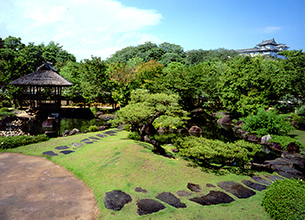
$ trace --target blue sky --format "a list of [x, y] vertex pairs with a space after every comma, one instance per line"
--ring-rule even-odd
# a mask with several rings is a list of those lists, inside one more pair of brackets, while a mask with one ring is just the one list
[[47, 44], [51, 41], [58, 42], [63, 48], [76, 56], [78, 61], [95, 56], [99, 56], [105, 59], [118, 50], [128, 46], [134, 46], [149, 41], [159, 44], [165, 42], [181, 45], [185, 51], [193, 49], [215, 49], [219, 48], [234, 49], [250, 48], [264, 40], [274, 38], [277, 42], [285, 44], [294, 50], [305, 49], [305, 0], [149, 0], [36, 0], [0, 0], [0, 38], [10, 36], [21, 37], [23, 43], [33, 42]]

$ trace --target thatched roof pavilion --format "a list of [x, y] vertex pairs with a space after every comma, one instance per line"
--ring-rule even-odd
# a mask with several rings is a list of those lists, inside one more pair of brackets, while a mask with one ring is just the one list
[[56, 69], [49, 63], [45, 63], [39, 67], [38, 67], [36, 71], [13, 81], [9, 84], [17, 86], [28, 87], [27, 91], [25, 95], [27, 95], [30, 102], [30, 107], [35, 107], [36, 105], [35, 101], [37, 102], [37, 106], [39, 106], [43, 100], [46, 100], [46, 93], [49, 97], [47, 98], [55, 101], [55, 105], [60, 108], [61, 102], [61, 97], [62, 87], [72, 86], [73, 84], [58, 74]]

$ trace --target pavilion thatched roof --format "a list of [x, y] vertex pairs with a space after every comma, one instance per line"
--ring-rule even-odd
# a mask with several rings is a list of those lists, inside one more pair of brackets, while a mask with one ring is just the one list
[[73, 84], [57, 73], [56, 74], [56, 69], [53, 67], [48, 63], [44, 63], [44, 64], [37, 68], [38, 69], [34, 72], [22, 77], [15, 80], [10, 83], [11, 85], [22, 86], [50, 86], [48, 87], [56, 86], [61, 87], [68, 86], [72, 86]]

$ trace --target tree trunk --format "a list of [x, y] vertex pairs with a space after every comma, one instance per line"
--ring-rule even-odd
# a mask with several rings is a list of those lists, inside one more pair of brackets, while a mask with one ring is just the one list
[[148, 135], [145, 135], [144, 137], [144, 141], [153, 145], [154, 147], [153, 153], [154, 152], [155, 152], [165, 156], [166, 154], [165, 149], [164, 151], [164, 147], [163, 149], [160, 144], [157, 140], [149, 138]]

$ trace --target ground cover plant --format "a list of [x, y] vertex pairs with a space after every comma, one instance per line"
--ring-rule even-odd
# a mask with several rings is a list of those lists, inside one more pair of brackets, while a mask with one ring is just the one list
[[[53, 138], [48, 141], [29, 145], [7, 150], [6, 151], [26, 154], [30, 155], [41, 156], [44, 151], [54, 151], [59, 156], [47, 157], [54, 162], [66, 168], [84, 182], [87, 186], [93, 190], [97, 203], [100, 208], [100, 219], [202, 219], [270, 219], [268, 215], [260, 204], [262, 200], [263, 192], [256, 191], [256, 195], [246, 199], [240, 199], [230, 194], [235, 201], [229, 204], [202, 206], [187, 199], [194, 197], [208, 194], [211, 190], [224, 191], [221, 188], [217, 187], [217, 183], [223, 181], [235, 181], [240, 183], [245, 179], [251, 180], [249, 176], [231, 174], [219, 175], [203, 172], [200, 167], [194, 167], [188, 162], [181, 158], [172, 159], [152, 153], [153, 146], [150, 144], [127, 139], [128, 132], [124, 131], [120, 131], [114, 136], [107, 136], [91, 144], [85, 144], [81, 147], [77, 148], [70, 147], [72, 143], [82, 143], [81, 141], [94, 135], [106, 133], [102, 132], [97, 132], [57, 138]], [[188, 182], [202, 185], [202, 193], [193, 193], [193, 196], [185, 197], [181, 197], [181, 201], [187, 205], [187, 208], [177, 209], [165, 203], [166, 209], [156, 213], [139, 217], [137, 213], [136, 202], [141, 199], [147, 198], [154, 199], [159, 194], [163, 192], [170, 192], [174, 194], [180, 190], [188, 190], [187, 186]], [[131, 195], [133, 201], [125, 205], [121, 211], [113, 211], [105, 208], [103, 201], [106, 192], [113, 190], [120, 190]], [[60, 153], [60, 150], [54, 149], [58, 146], [67, 146], [76, 152], [66, 155]], [[147, 194], [135, 192], [135, 187], [140, 187], [148, 190]], [[213, 184], [216, 188], [206, 187], [206, 184]], [[261, 176], [263, 173], [257, 174]]]
[[271, 185], [266, 191], [263, 197], [262, 205], [264, 206], [265, 210], [269, 213], [272, 218], [279, 220], [286, 220], [305, 219], [305, 183], [302, 181], [291, 178], [291, 179], [278, 180]]
[[261, 108], [257, 110], [257, 114], [252, 114], [245, 118], [244, 121], [245, 124], [242, 126], [242, 130], [243, 129], [261, 136], [269, 134], [282, 135], [286, 135], [288, 132], [293, 130], [293, 128], [291, 124], [287, 121], [285, 116], [279, 114], [275, 111], [271, 110], [269, 111], [265, 111], [265, 110]]

